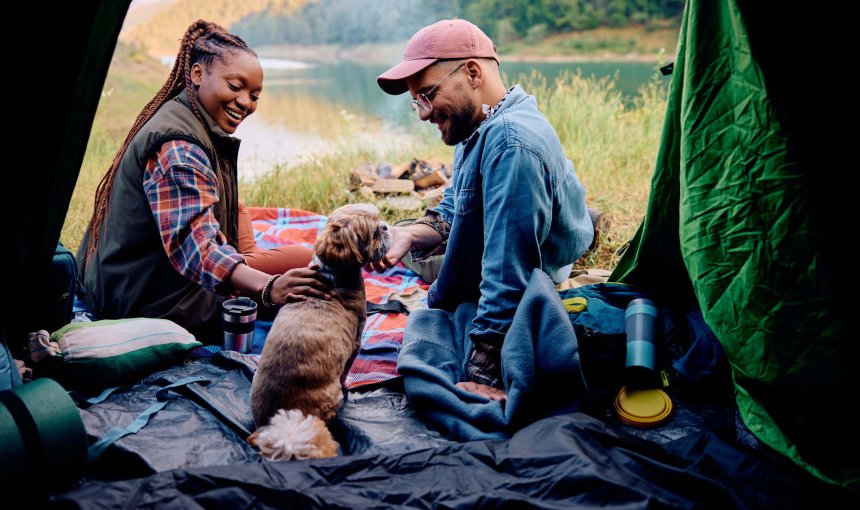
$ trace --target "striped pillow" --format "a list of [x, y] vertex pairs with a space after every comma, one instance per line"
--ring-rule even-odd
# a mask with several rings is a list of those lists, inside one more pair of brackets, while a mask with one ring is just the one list
[[59, 345], [64, 367], [63, 372], [73, 382], [90, 386], [108, 386], [135, 381], [155, 371], [183, 360], [190, 350], [202, 345], [184, 328], [169, 320], [145, 318], [126, 319], [71, 323], [53, 333], [50, 337]]

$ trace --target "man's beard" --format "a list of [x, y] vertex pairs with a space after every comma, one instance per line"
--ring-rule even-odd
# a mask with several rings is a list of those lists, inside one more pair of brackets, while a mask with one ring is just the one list
[[442, 135], [442, 140], [446, 145], [453, 146], [461, 142], [471, 135], [474, 129], [473, 123], [475, 116], [475, 107], [471, 103], [463, 101], [464, 106], [458, 111], [449, 116], [449, 128], [447, 132]]

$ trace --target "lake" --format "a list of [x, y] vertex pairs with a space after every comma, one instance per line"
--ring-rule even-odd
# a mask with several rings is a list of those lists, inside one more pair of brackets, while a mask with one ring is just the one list
[[[256, 113], [245, 121], [235, 134], [243, 140], [239, 163], [242, 177], [252, 177], [279, 164], [290, 166], [326, 149], [348, 135], [351, 141], [357, 136], [366, 138], [361, 143], [394, 143], [418, 122], [410, 107], [408, 94], [393, 96], [383, 93], [376, 83], [376, 77], [389, 66], [342, 62], [331, 64], [308, 64], [285, 60], [261, 58], [265, 73], [264, 90]], [[544, 63], [504, 62], [501, 67], [507, 87], [514, 83], [519, 76], [536, 70], [551, 80], [564, 72], [581, 72], [583, 76], [616, 77], [616, 88], [626, 97], [633, 97], [640, 86], [646, 83], [655, 73], [655, 63]]]

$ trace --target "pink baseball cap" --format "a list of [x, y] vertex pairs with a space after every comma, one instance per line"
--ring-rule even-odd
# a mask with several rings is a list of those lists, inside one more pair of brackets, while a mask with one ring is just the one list
[[495, 45], [477, 26], [468, 21], [460, 19], [439, 21], [420, 30], [408, 42], [401, 62], [378, 77], [377, 82], [384, 92], [393, 95], [398, 95], [407, 91], [406, 78], [415, 75], [441, 59], [481, 58], [492, 58], [499, 62], [499, 58]]

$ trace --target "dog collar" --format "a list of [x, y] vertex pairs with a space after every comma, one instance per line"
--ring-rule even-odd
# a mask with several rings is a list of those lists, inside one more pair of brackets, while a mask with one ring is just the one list
[[322, 262], [315, 253], [311, 260], [319, 267], [318, 272], [331, 284], [333, 288], [341, 288], [354, 289], [363, 288], [364, 284], [360, 267], [354, 268], [348, 268], [339, 270]]

